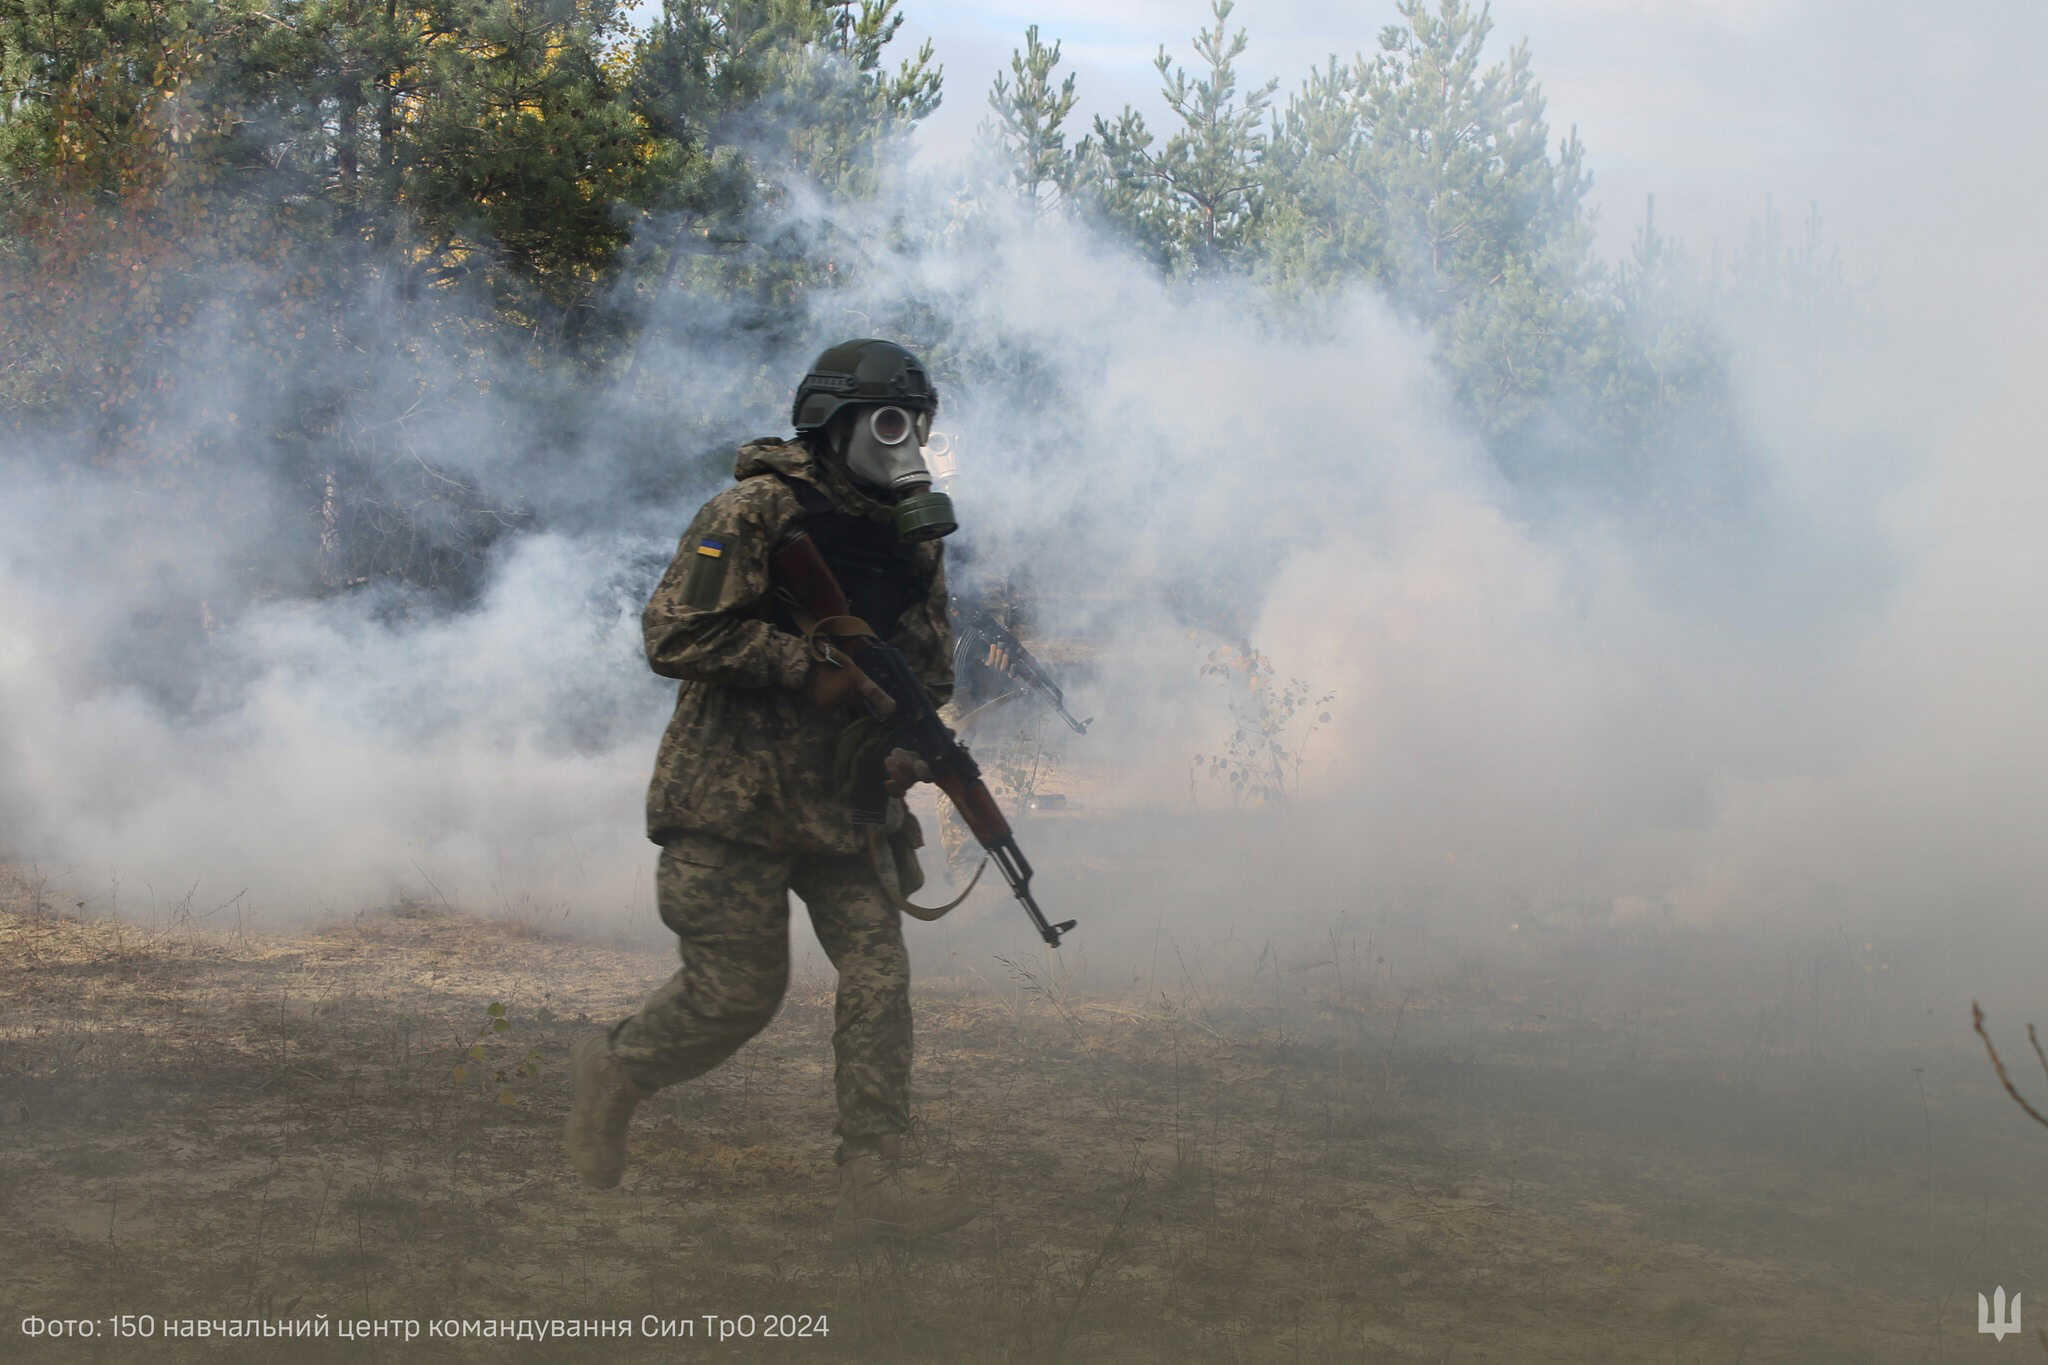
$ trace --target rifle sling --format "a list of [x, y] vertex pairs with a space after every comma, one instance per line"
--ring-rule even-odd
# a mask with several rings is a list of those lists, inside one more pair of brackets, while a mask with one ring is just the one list
[[886, 837], [880, 829], [869, 827], [868, 838], [870, 860], [884, 894], [899, 912], [925, 922], [934, 922], [962, 904], [973, 891], [984, 873], [989, 861], [985, 855], [965, 889], [953, 899], [937, 907], [919, 906], [902, 894], [892, 855], [886, 847]]

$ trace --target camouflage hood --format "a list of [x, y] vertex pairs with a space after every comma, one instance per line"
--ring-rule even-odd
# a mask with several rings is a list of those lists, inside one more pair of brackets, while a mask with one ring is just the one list
[[886, 523], [892, 519], [892, 506], [860, 490], [837, 461], [816, 456], [802, 439], [757, 438], [738, 449], [733, 476], [739, 481], [770, 473], [803, 481], [826, 492], [837, 506], [861, 516]]

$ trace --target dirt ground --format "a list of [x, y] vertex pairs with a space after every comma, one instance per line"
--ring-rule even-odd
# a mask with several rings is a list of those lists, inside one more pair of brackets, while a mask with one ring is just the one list
[[[598, 1195], [577, 1186], [556, 1146], [572, 1040], [629, 1009], [671, 966], [657, 943], [604, 946], [417, 905], [366, 914], [291, 938], [80, 917], [27, 869], [13, 871], [0, 921], [0, 1357], [8, 1360], [795, 1359], [1014, 1361], [1931, 1361], [2048, 1349], [2048, 1336], [1980, 1337], [1974, 1296], [2048, 1267], [2047, 1140], [1999, 1093], [1967, 1024], [1968, 999], [1907, 999], [1911, 944], [1799, 949], [1767, 973], [1715, 936], [1587, 924], [1502, 952], [1422, 942], [1413, 924], [1333, 921], [1326, 950], [1183, 953], [1146, 979], [1077, 982], [1017, 932], [1017, 952], [919, 981], [917, 1107], [928, 1143], [969, 1172], [986, 1206], [978, 1222], [926, 1247], [831, 1248], [829, 979], [799, 977], [777, 1022], [726, 1067], [643, 1106], [623, 1188]], [[419, 1340], [113, 1340], [115, 1314], [156, 1319], [418, 1320]], [[602, 1343], [429, 1339], [427, 1322], [631, 1319], [636, 1336]], [[56, 1341], [22, 1334], [27, 1317], [93, 1319], [96, 1337]], [[761, 1325], [781, 1315], [823, 1320], [829, 1335], [767, 1340]], [[754, 1337], [706, 1340], [705, 1315], [754, 1319]], [[694, 1320], [692, 1339], [640, 1340], [647, 1319]]]

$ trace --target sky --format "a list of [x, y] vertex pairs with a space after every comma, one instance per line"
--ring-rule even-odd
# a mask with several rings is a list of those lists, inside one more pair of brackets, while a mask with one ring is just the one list
[[[1928, 177], [1940, 193], [1913, 207], [1936, 226], [1967, 213], [1987, 190], [1951, 179], [1943, 152], [1947, 133], [1962, 127], [1992, 139], [2022, 137], [2031, 120], [2019, 101], [2036, 82], [2031, 64], [2048, 34], [2048, 5], [2012, 0], [1964, 8], [1881, 0], [1513, 0], [1493, 6], [1492, 58], [1524, 38], [1548, 98], [1554, 138], [1576, 125], [1588, 149], [1605, 256], [1625, 253], [1649, 194], [1658, 195], [1658, 222], [1704, 254], [1737, 240], [1768, 197], [1795, 218], [1816, 202], [1826, 221], [1842, 224], [1899, 208], [1900, 173]], [[1189, 40], [1210, 18], [1201, 0], [1136, 0], [1112, 6], [1060, 0], [1035, 5], [921, 4], [904, 5], [906, 51], [929, 37], [946, 69], [946, 101], [920, 134], [929, 153], [944, 156], [966, 147], [984, 116], [989, 83], [1034, 21], [1044, 41], [1061, 41], [1064, 67], [1078, 76], [1077, 132], [1130, 102], [1158, 129], [1163, 111], [1151, 62], [1161, 42], [1177, 63], [1194, 60]], [[1278, 76], [1282, 101], [1313, 66], [1377, 49], [1377, 31], [1397, 17], [1391, 0], [1367, 6], [1290, 0], [1243, 0], [1229, 18], [1251, 38], [1242, 62], [1246, 86]], [[1860, 263], [1872, 271], [1883, 264], [1867, 245]]]

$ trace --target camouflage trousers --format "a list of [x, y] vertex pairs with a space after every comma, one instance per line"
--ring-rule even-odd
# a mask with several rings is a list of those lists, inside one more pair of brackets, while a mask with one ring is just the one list
[[789, 972], [789, 892], [803, 899], [821, 944], [838, 973], [833, 1042], [841, 1156], [908, 1129], [912, 1038], [908, 961], [898, 912], [884, 895], [868, 857], [787, 855], [701, 835], [687, 835], [663, 848], [657, 871], [658, 907], [664, 922], [678, 937], [682, 967], [610, 1032], [610, 1049], [638, 1084], [651, 1089], [694, 1078], [717, 1066], [771, 1021], [784, 994]]

